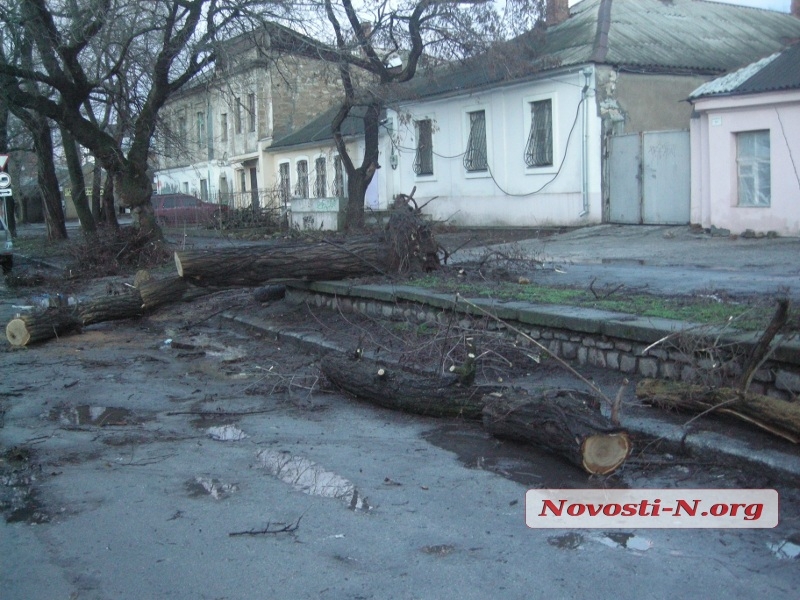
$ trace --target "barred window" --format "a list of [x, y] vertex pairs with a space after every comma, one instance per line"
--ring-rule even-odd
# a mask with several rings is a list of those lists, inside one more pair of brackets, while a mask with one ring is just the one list
[[340, 156], [334, 156], [334, 171], [333, 192], [333, 196], [338, 197], [345, 197], [344, 176], [342, 160]]
[[315, 197], [322, 198], [327, 196], [327, 184], [326, 161], [324, 157], [316, 158], [315, 165]]
[[482, 110], [469, 113], [470, 130], [466, 152], [464, 156], [463, 163], [466, 170], [470, 172], [475, 172], [486, 171], [488, 167], [487, 152], [485, 111]]
[[528, 167], [553, 166], [553, 144], [552, 121], [552, 101], [548, 99], [530, 103], [531, 111], [531, 125], [525, 152], [525, 162]]
[[737, 133], [738, 202], [739, 206], [766, 207], [771, 206], [771, 175], [770, 152], [770, 130]]
[[299, 160], [296, 165], [297, 175], [297, 181], [295, 187], [295, 196], [301, 198], [308, 198], [309, 185], [308, 176], [308, 162], [305, 160]]
[[413, 166], [414, 172], [418, 175], [433, 175], [432, 123], [430, 119], [416, 121], [417, 145], [415, 158]]

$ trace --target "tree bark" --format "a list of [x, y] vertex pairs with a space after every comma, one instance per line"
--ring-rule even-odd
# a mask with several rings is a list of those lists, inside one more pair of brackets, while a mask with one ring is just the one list
[[491, 388], [461, 385], [457, 376], [440, 377], [406, 371], [367, 359], [355, 360], [335, 355], [328, 355], [321, 361], [321, 368], [326, 377], [336, 386], [357, 397], [382, 407], [425, 416], [475, 419], [480, 417], [484, 403], [482, 398]]
[[338, 242], [291, 242], [241, 248], [228, 248], [208, 250], [179, 251], [174, 254], [178, 274], [199, 285], [224, 287], [239, 286], [258, 286], [275, 279], [331, 280], [377, 273], [384, 273], [388, 267], [385, 242], [375, 237], [361, 237]]
[[637, 384], [636, 395], [646, 403], [667, 409], [695, 413], [716, 412], [733, 416], [794, 443], [800, 442], [800, 404], [753, 393], [745, 393], [740, 390], [729, 388], [712, 388], [680, 382], [646, 379]]
[[65, 156], [69, 173], [71, 194], [73, 204], [85, 235], [94, 236], [96, 232], [96, 224], [87, 199], [85, 180], [77, 145], [73, 137], [65, 127], [61, 125], [60, 129]]
[[486, 430], [499, 437], [537, 445], [561, 456], [592, 474], [603, 475], [612, 473], [627, 459], [632, 447], [627, 433], [602, 415], [599, 410], [599, 405], [594, 397], [584, 392], [557, 389], [546, 391], [534, 396], [520, 390], [508, 391], [501, 395], [495, 395], [485, 398], [486, 404], [483, 410], [483, 425]]
[[153, 309], [161, 305], [181, 300], [189, 287], [185, 279], [178, 277], [173, 277], [160, 280], [152, 280], [141, 283], [138, 287], [138, 292], [140, 296], [142, 308], [146, 310]]

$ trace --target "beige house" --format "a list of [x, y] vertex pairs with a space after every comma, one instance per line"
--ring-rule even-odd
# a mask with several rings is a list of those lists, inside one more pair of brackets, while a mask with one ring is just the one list
[[154, 193], [186, 193], [208, 201], [226, 203], [236, 207], [265, 206], [274, 201], [273, 165], [267, 163], [264, 151], [272, 142], [308, 122], [334, 103], [340, 92], [340, 84], [327, 64], [321, 62], [287, 57], [273, 58], [268, 55], [268, 42], [262, 37], [243, 35], [227, 44], [213, 71], [176, 94], [163, 111], [162, 126], [158, 136], [154, 182]]

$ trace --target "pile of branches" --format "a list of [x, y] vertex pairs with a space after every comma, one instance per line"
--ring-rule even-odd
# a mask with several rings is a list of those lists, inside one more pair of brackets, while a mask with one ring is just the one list
[[165, 263], [171, 257], [171, 252], [164, 243], [153, 238], [132, 227], [123, 227], [119, 231], [108, 228], [100, 228], [95, 236], [72, 245], [68, 252], [73, 261], [69, 274], [71, 278], [89, 278], [119, 275], [134, 270], [151, 268]]

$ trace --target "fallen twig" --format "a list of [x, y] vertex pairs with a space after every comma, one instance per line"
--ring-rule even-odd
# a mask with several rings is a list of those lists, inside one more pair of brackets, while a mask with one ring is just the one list
[[291, 533], [297, 530], [303, 515], [301, 515], [296, 522], [286, 525], [281, 528], [272, 529], [270, 521], [264, 529], [258, 530], [253, 529], [245, 531], [230, 532], [228, 535], [231, 537], [238, 536], [242, 536], [251, 535], [249, 536], [274, 534], [285, 533]]

